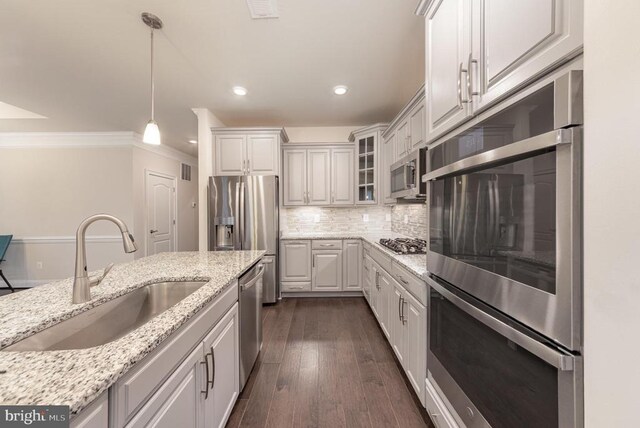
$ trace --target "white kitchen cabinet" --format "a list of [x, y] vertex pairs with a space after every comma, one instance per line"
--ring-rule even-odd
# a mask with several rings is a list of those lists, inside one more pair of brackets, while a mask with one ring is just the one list
[[401, 315], [403, 322], [403, 330], [402, 337], [404, 350], [403, 357], [403, 367], [410, 382], [423, 405], [425, 402], [425, 389], [426, 367], [427, 355], [426, 357], [427, 317], [426, 306], [422, 305], [411, 293], [403, 289], [403, 293], [401, 305]]
[[331, 181], [330, 168], [330, 149], [311, 149], [307, 151], [307, 197], [308, 205], [329, 205], [331, 201], [330, 194]]
[[362, 249], [361, 240], [345, 240], [343, 244], [343, 290], [348, 291], [357, 291], [362, 289], [361, 279]]
[[464, 66], [470, 68], [471, 91], [478, 93], [473, 98], [474, 110], [478, 111], [490, 105], [500, 98], [581, 51], [583, 42], [583, 0], [576, 0], [482, 0], [473, 2], [473, 44], [471, 62]]
[[372, 269], [371, 265], [372, 261], [367, 251], [363, 249], [362, 266], [361, 272], [362, 288], [363, 294], [370, 306], [371, 306], [371, 287], [372, 289], [371, 276]]
[[400, 363], [404, 366], [405, 364], [405, 356], [407, 352], [406, 343], [405, 326], [401, 314], [404, 292], [403, 288], [394, 280], [390, 279], [390, 296], [388, 303], [390, 338], [390, 343], [394, 352]]
[[313, 270], [311, 287], [312, 291], [331, 291], [333, 292], [342, 291], [343, 276], [342, 263], [342, 250], [314, 250], [312, 253], [312, 268]]
[[372, 289], [372, 295], [374, 303], [373, 309], [381, 328], [388, 340], [390, 338], [389, 319], [389, 301], [391, 293], [391, 285], [389, 276], [386, 273], [377, 263], [374, 263], [374, 286]]
[[425, 141], [425, 125], [426, 115], [424, 101], [415, 107], [411, 112], [409, 117], [410, 139], [410, 150], [413, 150], [423, 145]]
[[283, 204], [286, 206], [301, 206], [307, 204], [306, 194], [307, 190], [307, 151], [303, 149], [287, 149], [283, 151], [283, 173], [284, 179], [282, 180], [283, 192]]
[[277, 135], [248, 135], [246, 140], [247, 154], [246, 153], [247, 163], [246, 168], [249, 175], [279, 175], [279, 157], [280, 153]]
[[281, 243], [281, 281], [285, 282], [289, 281], [294, 282], [306, 282], [312, 280], [311, 251], [311, 241], [305, 240], [298, 241], [282, 240]]
[[425, 407], [432, 421], [436, 428], [459, 428], [460, 426], [445, 403], [438, 390], [428, 378], [426, 381], [426, 394]]
[[466, 80], [468, 76], [467, 64], [471, 50], [471, 0], [434, 0], [426, 14], [426, 67], [427, 117], [426, 124], [428, 141], [459, 124], [469, 117], [471, 113], [466, 85]]
[[395, 158], [397, 161], [404, 157], [409, 153], [410, 149], [410, 137], [409, 130], [410, 132], [409, 122], [407, 118], [399, 124], [395, 134], [396, 151]]
[[349, 141], [355, 142], [355, 170], [356, 172], [355, 203], [358, 204], [370, 205], [379, 203], [379, 167], [380, 163], [379, 158], [379, 148], [382, 134], [388, 125], [380, 123], [357, 130], [351, 133], [349, 137]]
[[298, 147], [283, 149], [283, 206], [328, 206], [333, 205], [337, 206], [354, 204], [354, 151], [352, 147], [337, 147], [305, 148]]
[[383, 189], [383, 202], [386, 204], [396, 204], [396, 199], [391, 197], [390, 167], [396, 161], [395, 152], [395, 140], [396, 134], [394, 132], [387, 136], [383, 143], [382, 160], [382, 170], [380, 175], [382, 180], [381, 188]]
[[238, 305], [236, 304], [204, 339], [201, 348], [202, 361], [208, 366], [204, 373], [210, 379], [203, 379], [202, 385], [209, 390], [204, 395], [204, 427], [219, 428], [224, 427], [232, 411], [239, 394], [239, 340]]
[[245, 175], [246, 171], [246, 135], [216, 135], [214, 142], [214, 164], [215, 166], [214, 171], [215, 175], [222, 176], [228, 175], [230, 176]]
[[106, 392], [96, 399], [79, 414], [75, 418], [70, 421], [70, 428], [109, 428], [108, 393]]
[[213, 128], [214, 146], [213, 155], [214, 175], [220, 176], [225, 175], [280, 175], [280, 144], [289, 140], [283, 128]]
[[345, 148], [343, 149], [331, 149], [331, 205], [354, 205], [354, 148]]

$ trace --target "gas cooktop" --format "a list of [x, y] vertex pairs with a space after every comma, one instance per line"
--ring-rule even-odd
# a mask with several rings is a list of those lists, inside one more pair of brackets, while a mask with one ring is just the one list
[[395, 239], [380, 239], [380, 244], [385, 247], [389, 249], [397, 254], [426, 254], [427, 246], [426, 240], [419, 239], [415, 238], [397, 238]]

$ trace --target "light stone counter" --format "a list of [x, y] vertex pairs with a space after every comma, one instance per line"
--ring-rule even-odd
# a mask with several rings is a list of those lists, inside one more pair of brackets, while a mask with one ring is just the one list
[[206, 284], [177, 304], [121, 338], [101, 346], [77, 350], [13, 352], [0, 351], [0, 403], [26, 405], [69, 405], [72, 414], [76, 414], [111, 386], [134, 365], [155, 349], [158, 345], [216, 297], [239, 276], [247, 270], [264, 255], [264, 251], [236, 251], [232, 252], [194, 252], [164, 253], [115, 266], [101, 284], [91, 288], [92, 300], [83, 304], [71, 304], [73, 279], [63, 280], [6, 296], [0, 297], [0, 347], [4, 347], [93, 307], [151, 283], [166, 281], [207, 280]]
[[386, 254], [399, 264], [421, 279], [428, 273], [426, 268], [427, 260], [426, 255], [405, 255], [397, 254], [385, 247], [379, 244], [380, 239], [409, 238], [407, 236], [397, 233], [386, 231], [381, 232], [365, 233], [352, 233], [346, 232], [324, 233], [286, 233], [281, 236], [280, 240], [305, 240], [338, 239], [342, 240], [349, 239], [360, 239], [374, 246]]

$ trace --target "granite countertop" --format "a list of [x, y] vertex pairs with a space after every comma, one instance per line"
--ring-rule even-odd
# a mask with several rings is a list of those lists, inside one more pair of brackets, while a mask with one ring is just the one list
[[326, 239], [360, 239], [368, 243], [381, 251], [408, 270], [421, 279], [423, 279], [427, 273], [427, 260], [426, 255], [405, 255], [397, 254], [385, 247], [379, 244], [380, 239], [384, 238], [388, 239], [403, 238], [409, 238], [409, 237], [398, 233], [387, 231], [382, 231], [378, 232], [363, 232], [359, 233], [343, 232], [325, 232], [309, 233], [287, 232], [282, 235], [280, 239], [284, 240], [307, 239], [313, 240]]
[[0, 349], [93, 307], [148, 284], [162, 281], [207, 280], [206, 284], [177, 304], [126, 335], [112, 342], [92, 348], [76, 350], [14, 352], [0, 351], [0, 403], [22, 405], [68, 405], [72, 414], [76, 414], [111, 386], [133, 366], [152, 351], [164, 340], [212, 300], [264, 255], [264, 251], [236, 251], [232, 252], [192, 252], [164, 253], [115, 266], [101, 284], [91, 288], [92, 300], [83, 304], [71, 304], [73, 279], [63, 280], [13, 294], [0, 297]]

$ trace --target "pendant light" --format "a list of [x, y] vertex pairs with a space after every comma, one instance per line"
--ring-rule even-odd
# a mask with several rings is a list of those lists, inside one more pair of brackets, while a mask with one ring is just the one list
[[142, 21], [151, 28], [151, 119], [146, 126], [143, 137], [143, 143], [154, 145], [161, 145], [161, 138], [158, 126], [154, 119], [154, 100], [155, 96], [154, 79], [154, 29], [161, 29], [164, 25], [158, 16], [145, 12], [141, 14]]

